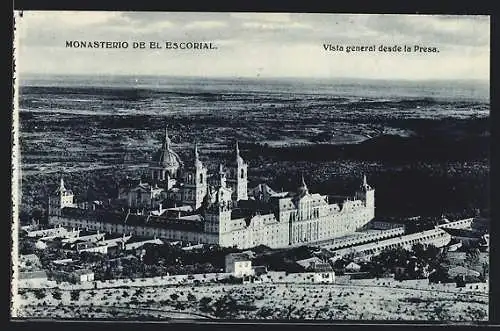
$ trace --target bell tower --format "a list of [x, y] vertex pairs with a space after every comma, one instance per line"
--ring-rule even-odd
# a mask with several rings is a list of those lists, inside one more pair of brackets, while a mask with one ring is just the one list
[[200, 208], [205, 197], [208, 191], [207, 178], [207, 168], [203, 164], [199, 158], [199, 154], [197, 144], [195, 144], [194, 151], [194, 162], [192, 166], [187, 169], [184, 173], [184, 188], [183, 201], [187, 203], [192, 205], [194, 209]]
[[240, 155], [240, 151], [239, 149], [238, 142], [236, 142], [235, 149], [235, 157], [234, 161], [230, 163], [229, 167], [229, 172], [227, 180], [228, 185], [230, 186], [233, 192], [232, 196], [233, 200], [237, 201], [242, 200], [248, 200], [247, 183], [247, 170], [248, 166], [247, 164]]
[[75, 207], [74, 200], [74, 195], [72, 191], [66, 188], [63, 177], [61, 177], [59, 187], [50, 195], [48, 200], [49, 210], [49, 215], [60, 215], [63, 208], [68, 207]]
[[362, 219], [358, 220], [357, 224], [356, 224], [358, 228], [365, 225], [368, 222], [375, 218], [375, 189], [370, 186], [367, 182], [366, 175], [363, 175], [363, 179], [359, 189], [358, 190], [355, 195], [356, 199], [360, 200], [364, 202], [364, 211], [362, 215]]

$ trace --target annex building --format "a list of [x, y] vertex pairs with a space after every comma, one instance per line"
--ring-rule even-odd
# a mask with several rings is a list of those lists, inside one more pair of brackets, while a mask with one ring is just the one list
[[248, 164], [243, 160], [236, 142], [233, 160], [227, 164], [221, 164], [215, 173], [210, 173], [199, 157], [198, 148], [195, 144], [192, 161], [184, 162], [174, 150], [166, 131], [162, 147], [153, 155], [149, 168], [149, 182], [140, 181], [134, 185], [122, 187], [115, 201], [121, 208], [92, 205], [88, 207], [75, 203], [73, 192], [66, 187], [62, 178], [59, 188], [49, 196], [49, 224], [121, 234], [131, 234], [198, 243], [217, 244], [224, 247], [250, 248], [261, 245], [277, 248], [306, 244], [347, 235], [363, 227], [375, 216], [375, 190], [369, 186], [365, 175], [353, 197], [331, 203], [328, 196], [310, 192], [303, 178], [294, 192], [277, 192], [264, 183], [248, 189]]

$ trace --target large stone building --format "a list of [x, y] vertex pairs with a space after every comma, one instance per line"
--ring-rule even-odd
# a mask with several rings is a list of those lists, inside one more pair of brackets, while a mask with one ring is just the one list
[[264, 245], [275, 248], [300, 245], [347, 235], [363, 227], [374, 218], [375, 206], [375, 190], [369, 186], [365, 175], [354, 197], [331, 203], [328, 196], [310, 192], [303, 177], [295, 192], [276, 192], [264, 183], [248, 190], [247, 170], [248, 166], [240, 154], [238, 143], [235, 147], [234, 159], [226, 165], [220, 165], [216, 173], [210, 174], [200, 159], [198, 147], [194, 146], [193, 161], [185, 164], [173, 150], [171, 141], [166, 131], [163, 145], [153, 157], [150, 166], [150, 183], [139, 182], [136, 186], [122, 188], [117, 199], [126, 206], [121, 209], [84, 209], [74, 206], [72, 193], [67, 190], [62, 182], [57, 194], [49, 199], [49, 223], [117, 233], [130, 233], [172, 240], [216, 244], [226, 247], [248, 248]]

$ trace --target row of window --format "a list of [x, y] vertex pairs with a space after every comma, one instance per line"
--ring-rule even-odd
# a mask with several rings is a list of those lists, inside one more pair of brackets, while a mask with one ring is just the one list
[[426, 245], [427, 245], [426, 241], [444, 237], [444, 233], [429, 235], [418, 239], [406, 240], [397, 243], [384, 245], [370, 249], [369, 248], [366, 252], [372, 254], [376, 252], [380, 251], [386, 248], [393, 248], [400, 247], [412, 244], [421, 243], [425, 246]]
[[[156, 230], [147, 229], [142, 227], [130, 229], [130, 231], [137, 235], [150, 236], [156, 235], [168, 239], [180, 240], [191, 241], [198, 241], [198, 238], [190, 237], [179, 232], [175, 230], [166, 229]], [[91, 222], [83, 221], [78, 221], [74, 222], [68, 221], [59, 222], [62, 226], [88, 228], [86, 229], [93, 230], [110, 231], [115, 233], [120, 232], [124, 232], [123, 226], [119, 228], [116, 226], [105, 226], [105, 224], [99, 223], [96, 224]], [[129, 232], [129, 229], [125, 229], [126, 232]]]

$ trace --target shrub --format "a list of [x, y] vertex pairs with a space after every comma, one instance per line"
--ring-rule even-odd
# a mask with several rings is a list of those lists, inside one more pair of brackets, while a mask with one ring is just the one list
[[258, 310], [257, 315], [258, 317], [265, 318], [272, 316], [273, 312], [273, 309], [269, 307], [263, 307]]
[[70, 293], [70, 297], [72, 301], [76, 301], [78, 300], [80, 295], [80, 291], [78, 290], [72, 290]]
[[52, 294], [53, 298], [57, 300], [61, 300], [61, 296], [62, 296], [61, 292], [56, 290], [57, 291], [53, 291]]
[[208, 297], [204, 297], [200, 299], [200, 304], [207, 304], [211, 302], [212, 300], [212, 298]]
[[33, 291], [36, 298], [40, 300], [46, 297], [46, 293], [45, 290], [41, 289], [36, 289]]

